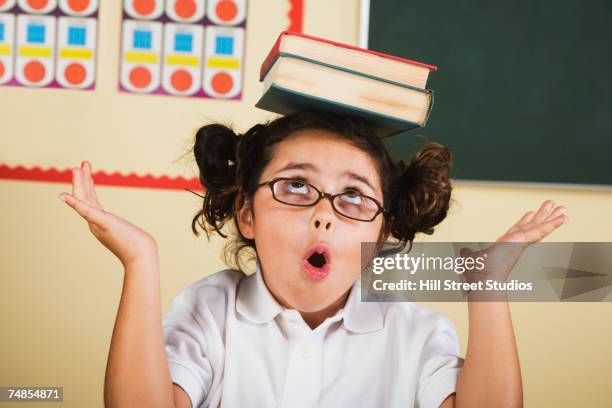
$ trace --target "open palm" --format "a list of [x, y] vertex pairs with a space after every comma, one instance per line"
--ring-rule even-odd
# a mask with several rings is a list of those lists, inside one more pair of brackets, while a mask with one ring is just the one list
[[545, 200], [538, 210], [528, 212], [504, 234], [495, 242], [518, 242], [522, 243], [526, 246], [532, 243], [538, 242], [547, 236], [569, 220], [566, 214], [566, 208], [562, 206], [556, 206], [552, 200]]
[[556, 206], [552, 200], [545, 200], [537, 211], [529, 211], [492, 245], [486, 249], [474, 251], [464, 247], [461, 251], [461, 256], [468, 257], [482, 257], [486, 259], [484, 270], [477, 270], [473, 269], [465, 272], [465, 277], [468, 282], [476, 282], [491, 279], [498, 281], [506, 281], [512, 269], [521, 256], [526, 247], [541, 240], [568, 221], [565, 208], [561, 206]]
[[117, 256], [124, 266], [137, 262], [145, 257], [156, 256], [156, 243], [154, 238], [145, 231], [133, 224], [103, 209], [97, 197], [93, 180], [90, 162], [84, 161], [80, 168], [73, 168], [72, 194], [63, 192], [58, 197], [64, 201], [86, 220], [93, 235], [106, 247]]

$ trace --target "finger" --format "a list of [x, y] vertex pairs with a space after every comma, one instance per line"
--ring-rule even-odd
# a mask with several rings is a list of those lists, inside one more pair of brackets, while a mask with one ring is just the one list
[[545, 221], [558, 217], [558, 216], [566, 213], [567, 211], [568, 210], [564, 207], [562, 206], [558, 206], [554, 208], [554, 209]]
[[525, 213], [521, 219], [510, 228], [510, 230], [520, 227], [530, 222], [533, 218], [536, 212], [532, 211], [528, 211], [530, 212]]
[[542, 203], [542, 204], [536, 213], [531, 221], [536, 223], [540, 223], [548, 217], [553, 208], [555, 204], [552, 200], [547, 200]]
[[99, 208], [102, 208], [98, 200], [97, 195], [95, 189], [95, 184], [93, 180], [91, 163], [87, 161], [83, 161], [83, 168], [85, 179], [85, 183], [87, 187], [88, 197], [88, 201]]
[[537, 242], [547, 236], [563, 224], [569, 221], [569, 216], [562, 214], [548, 221], [538, 225], [533, 228], [528, 229], [523, 232], [525, 238], [527, 242]]
[[101, 210], [91, 206], [85, 202], [77, 198], [72, 195], [65, 193], [61, 193], [58, 197], [64, 201], [71, 207], [89, 223], [97, 226], [102, 229], [104, 229], [106, 225], [104, 213]]
[[85, 180], [89, 180], [91, 177], [91, 172], [92, 172], [90, 163], [86, 161], [83, 161], [81, 165], [81, 170], [82, 168], [84, 178]]
[[81, 162], [81, 167], [75, 170], [75, 177], [73, 189], [73, 194], [75, 197], [91, 206], [96, 206], [96, 203], [94, 201], [90, 192], [88, 177], [86, 168], [85, 167], [85, 162]]
[[81, 164], [82, 176], [83, 183], [86, 201], [90, 204], [94, 204], [93, 203], [91, 183], [91, 168], [87, 162], [83, 161]]
[[84, 200], [84, 194], [83, 177], [82, 170], [78, 167], [74, 167], [72, 170], [72, 195], [80, 200]]

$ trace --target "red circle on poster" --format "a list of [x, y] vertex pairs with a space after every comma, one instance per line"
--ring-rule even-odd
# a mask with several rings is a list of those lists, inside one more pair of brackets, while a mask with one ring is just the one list
[[196, 10], [196, 4], [194, 0], [177, 0], [175, 3], [174, 8], [177, 15], [181, 18], [186, 19], [191, 18], [195, 14]]
[[[0, 78], [4, 75], [5, 71], [4, 65], [2, 61], [0, 61]], [[2, 4], [1, 1], [3, 0], [0, 0], [0, 5]]]
[[36, 10], [40, 10], [47, 6], [48, 2], [47, 0], [27, 0], [28, 5], [32, 8]]
[[148, 86], [151, 82], [152, 78], [151, 74], [149, 70], [143, 67], [136, 67], [130, 72], [129, 79], [131, 84], [138, 88], [144, 88]]
[[76, 63], [72, 63], [67, 66], [65, 70], [65, 77], [68, 82], [73, 85], [79, 85], [85, 80], [86, 76], [86, 71], [82, 64]]
[[89, 0], [68, 0], [68, 4], [71, 9], [76, 12], [82, 12], [82, 11], [86, 10], [90, 3]]
[[36, 83], [41, 81], [45, 76], [46, 71], [45, 67], [41, 62], [37, 61], [30, 61], [25, 65], [24, 70], [24, 74], [26, 79], [31, 82]]
[[4, 5], [5, 5], [5, 4], [7, 0], [0, 0], [0, 7]]
[[217, 15], [221, 20], [226, 21], [230, 21], [236, 17], [238, 10], [235, 2], [230, 0], [222, 0], [217, 3], [215, 10]]
[[156, 4], [155, 0], [134, 0], [133, 3], [134, 10], [141, 15], [146, 16], [152, 13], [155, 9]]
[[173, 73], [171, 77], [171, 83], [174, 89], [181, 92], [188, 90], [192, 86], [193, 80], [191, 75], [188, 71], [180, 69]]
[[211, 84], [214, 91], [220, 94], [224, 94], [229, 92], [233, 86], [233, 81], [232, 77], [228, 74], [223, 72], [219, 72], [213, 76]]

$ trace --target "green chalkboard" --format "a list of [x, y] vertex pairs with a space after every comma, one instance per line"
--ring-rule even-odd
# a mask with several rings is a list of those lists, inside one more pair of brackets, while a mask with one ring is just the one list
[[504, 1], [478, 0], [371, 0], [368, 48], [437, 65], [439, 70], [431, 73], [427, 88], [434, 89], [434, 108], [426, 127], [396, 136], [386, 142], [398, 156], [408, 158], [422, 140], [415, 136], [424, 135], [426, 139], [448, 145], [454, 152], [454, 178], [462, 180], [504, 181], [612, 185], [612, 0], [526, 0]]

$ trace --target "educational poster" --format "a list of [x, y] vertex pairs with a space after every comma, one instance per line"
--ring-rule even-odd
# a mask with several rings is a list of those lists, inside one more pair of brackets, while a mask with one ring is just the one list
[[61, 88], [88, 90], [95, 89], [98, 10], [98, 0], [0, 0], [0, 85]]
[[124, 0], [123, 9], [120, 80], [119, 87], [121, 91], [133, 93], [199, 97], [222, 99], [242, 99], [247, 0]]

